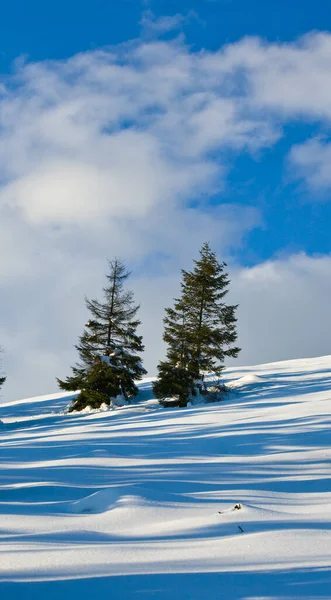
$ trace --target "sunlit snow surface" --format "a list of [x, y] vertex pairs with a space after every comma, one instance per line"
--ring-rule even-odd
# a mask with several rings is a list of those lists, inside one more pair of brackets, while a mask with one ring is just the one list
[[[0, 418], [4, 424], [0, 431], [0, 599], [48, 600], [78, 598], [142, 599], [201, 600], [206, 598], [244, 600], [331, 599], [331, 356], [227, 370], [224, 377], [234, 390], [224, 402], [181, 409], [162, 409], [153, 398], [150, 380], [141, 384], [136, 405], [108, 411], [66, 415], [64, 410], [71, 398], [62, 394], [0, 405]], [[232, 510], [236, 502], [242, 505], [241, 510]]]

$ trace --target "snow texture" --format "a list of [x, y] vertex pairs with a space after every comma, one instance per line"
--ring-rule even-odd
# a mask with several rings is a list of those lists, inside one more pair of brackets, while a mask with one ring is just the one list
[[331, 456], [330, 439], [331, 417], [331, 356], [227, 370], [224, 375], [226, 385], [234, 390], [222, 402], [179, 409], [163, 409], [154, 398], [150, 379], [141, 382], [139, 395], [134, 404], [106, 410], [66, 414], [66, 408], [73, 395], [59, 394], [0, 405], [0, 418], [3, 424], [0, 434], [0, 598], [34, 600], [107, 598], [120, 599], [200, 600], [208, 597], [232, 600], [331, 599]]

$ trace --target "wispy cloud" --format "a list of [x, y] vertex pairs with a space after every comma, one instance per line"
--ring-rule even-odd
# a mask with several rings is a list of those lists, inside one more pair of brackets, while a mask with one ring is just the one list
[[185, 15], [178, 13], [174, 15], [157, 17], [151, 10], [146, 10], [143, 14], [140, 24], [141, 24], [143, 35], [149, 37], [159, 37], [166, 33], [172, 32], [181, 29], [192, 20], [199, 21], [198, 14], [191, 10]]

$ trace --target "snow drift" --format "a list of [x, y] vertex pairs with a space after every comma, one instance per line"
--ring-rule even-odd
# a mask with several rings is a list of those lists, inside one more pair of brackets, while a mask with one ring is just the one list
[[96, 594], [116, 598], [156, 598], [162, 600], [198, 600], [209, 595], [238, 600], [330, 599], [331, 533], [330, 429], [331, 423], [331, 356], [226, 370], [223, 381], [234, 390], [221, 403], [193, 406], [183, 409], [163, 409], [153, 400], [150, 381], [142, 381], [137, 404], [108, 411], [65, 414], [69, 396], [57, 395], [0, 405], [0, 417], [4, 424], [0, 436], [0, 550], [0, 593], [3, 598], [33, 600], [46, 597], [65, 600], [78, 595], [82, 600]]

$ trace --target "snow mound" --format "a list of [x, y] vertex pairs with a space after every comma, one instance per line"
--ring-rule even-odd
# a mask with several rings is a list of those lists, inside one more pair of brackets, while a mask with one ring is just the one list
[[263, 378], [262, 378], [257, 375], [253, 373], [252, 374], [246, 375], [232, 382], [227, 383], [227, 387], [232, 389], [236, 389], [243, 388], [249, 386], [253, 386], [258, 385], [264, 382]]
[[112, 399], [112, 402], [113, 406], [121, 407], [127, 405], [128, 403], [126, 399], [123, 395], [117, 395], [116, 397]]
[[69, 510], [74, 513], [78, 514], [83, 513], [99, 513], [107, 511], [113, 509], [120, 499], [121, 495], [119, 488], [106, 488], [101, 490], [79, 500], [72, 503]]
[[145, 504], [146, 500], [135, 493], [135, 490], [130, 486], [118, 487], [114, 487], [104, 488], [96, 492], [71, 503], [68, 511], [76, 514], [86, 513], [91, 514], [105, 513], [121, 506], [132, 507]]

